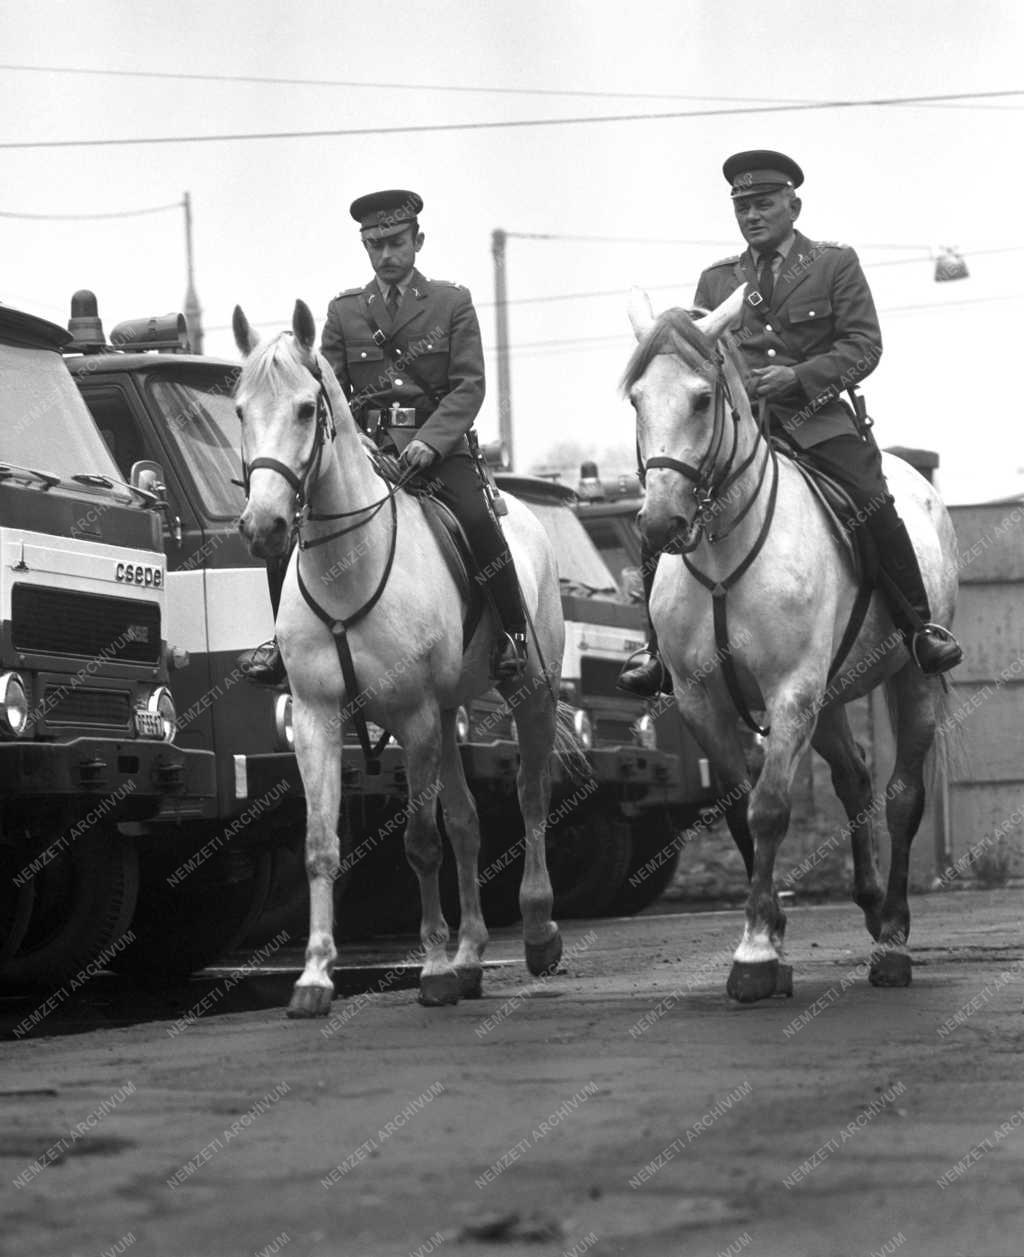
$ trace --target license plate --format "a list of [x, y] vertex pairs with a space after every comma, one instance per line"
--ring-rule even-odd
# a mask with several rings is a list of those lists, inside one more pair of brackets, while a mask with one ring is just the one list
[[160, 714], [143, 709], [136, 709], [134, 713], [136, 730], [138, 737], [151, 738], [163, 739], [163, 721]]

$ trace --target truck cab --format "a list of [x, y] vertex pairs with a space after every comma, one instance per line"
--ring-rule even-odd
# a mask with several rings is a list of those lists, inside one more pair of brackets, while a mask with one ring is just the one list
[[71, 338], [63, 329], [27, 313], [0, 305], [0, 864], [0, 985], [17, 986], [64, 978], [123, 940], [136, 905], [139, 845], [145, 835], [177, 830], [214, 793], [212, 753], [177, 743], [177, 711], [168, 681], [174, 640], [168, 621], [166, 567], [155, 497], [131, 485], [107, 449], [60, 358]]

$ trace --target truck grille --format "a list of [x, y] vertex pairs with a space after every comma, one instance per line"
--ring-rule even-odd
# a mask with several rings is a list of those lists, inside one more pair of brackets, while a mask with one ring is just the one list
[[43, 707], [47, 724], [51, 726], [64, 726], [105, 727], [123, 732], [128, 729], [131, 716], [131, 705], [130, 694], [123, 692], [80, 688], [72, 690], [58, 684], [46, 686]]
[[15, 583], [12, 590], [12, 634], [14, 647], [23, 653], [43, 653], [136, 664], [154, 664], [159, 661], [161, 645], [160, 609], [158, 603]]

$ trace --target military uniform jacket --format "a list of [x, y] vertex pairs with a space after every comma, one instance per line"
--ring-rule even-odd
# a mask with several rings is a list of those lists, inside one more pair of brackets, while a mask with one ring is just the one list
[[[872, 295], [854, 250], [846, 245], [812, 241], [798, 232], [777, 276], [770, 303], [759, 311], [746, 301], [735, 338], [749, 369], [778, 365], [792, 366], [800, 384], [788, 394], [772, 400], [769, 414], [795, 444], [806, 449], [833, 437], [857, 432], [851, 409], [839, 399], [842, 392], [867, 376], [877, 365], [882, 353], [881, 336]], [[758, 290], [756, 270], [749, 248], [744, 254], [719, 261], [700, 275], [694, 304], [713, 310], [743, 282], [749, 284], [747, 295]]]
[[[483, 352], [478, 321], [468, 289], [444, 281], [428, 280], [415, 269], [393, 321], [375, 278], [363, 288], [346, 289], [330, 302], [321, 346], [347, 396], [357, 421], [365, 429], [368, 409], [388, 409], [393, 403], [417, 409], [418, 429], [391, 429], [400, 449], [414, 437], [427, 443], [443, 457], [467, 449], [465, 436], [479, 412], [485, 393]], [[405, 355], [398, 358], [374, 340], [376, 327]], [[403, 362], [412, 366], [412, 374], [404, 369]]]

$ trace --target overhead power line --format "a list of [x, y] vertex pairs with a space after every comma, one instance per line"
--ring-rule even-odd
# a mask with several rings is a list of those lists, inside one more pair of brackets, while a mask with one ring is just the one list
[[836, 110], [930, 104], [955, 101], [971, 101], [996, 97], [1024, 97], [1024, 89], [900, 97], [883, 97], [859, 100], [841, 99], [810, 103], [755, 105], [709, 109], [535, 119], [526, 119], [307, 130], [220, 134], [48, 140], [0, 141], [0, 149], [8, 150], [130, 146], [152, 144], [238, 142], [291, 139], [321, 139], [363, 136], [482, 131], [631, 122], [655, 122], [704, 117], [733, 116], [801, 111]]
[[270, 85], [303, 86], [362, 89], [474, 94], [492, 94], [607, 99], [632, 99], [735, 102], [812, 103], [805, 99], [797, 101], [764, 96], [707, 95], [666, 92], [597, 90], [460, 85], [454, 84], [395, 82], [375, 82], [359, 80], [163, 71], [61, 66], [47, 66], [0, 63], [0, 70], [90, 76], [124, 77], [148, 79], [198, 81]]
[[126, 218], [154, 214], [183, 208], [181, 200], [164, 205], [130, 210], [90, 213], [37, 213], [6, 211], [0, 210], [0, 218], [55, 221], [60, 220], [70, 221], [112, 219]]

